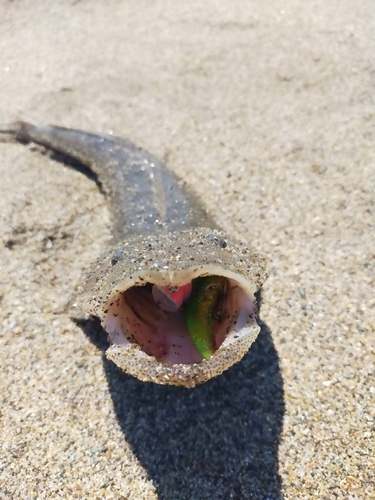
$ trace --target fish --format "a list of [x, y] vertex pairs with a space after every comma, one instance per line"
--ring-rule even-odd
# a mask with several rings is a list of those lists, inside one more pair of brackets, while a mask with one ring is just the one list
[[217, 226], [193, 191], [162, 162], [130, 141], [110, 134], [99, 134], [55, 126], [36, 126], [23, 121], [0, 126], [0, 135], [8, 140], [24, 143], [35, 143], [89, 168], [95, 175], [109, 203], [113, 225], [111, 245], [103, 251], [102, 255], [85, 273], [76, 302], [82, 311], [99, 318], [110, 342], [105, 356], [114, 362], [120, 369], [142, 381], [192, 388], [221, 374], [244, 357], [255, 340], [260, 330], [257, 320], [257, 304], [255, 295], [268, 276], [266, 258], [245, 241], [234, 237]]

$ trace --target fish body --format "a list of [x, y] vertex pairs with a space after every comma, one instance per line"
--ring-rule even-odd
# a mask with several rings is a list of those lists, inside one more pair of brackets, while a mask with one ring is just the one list
[[[243, 357], [260, 331], [256, 321], [256, 303], [254, 295], [267, 277], [266, 260], [243, 242], [218, 229], [193, 193], [189, 191], [163, 163], [125, 139], [52, 126], [37, 127], [22, 121], [0, 128], [0, 132], [20, 142], [34, 142], [84, 164], [96, 174], [110, 205], [113, 223], [113, 245], [88, 271], [78, 301], [83, 310], [100, 318], [112, 344], [105, 354], [125, 371], [144, 381], [192, 387], [220, 374]], [[227, 283], [230, 293], [223, 295], [211, 289], [197, 301], [192, 282], [215, 276]], [[204, 320], [205, 335], [213, 335], [209, 342], [213, 348], [202, 355], [189, 329], [189, 311], [194, 311], [195, 325]], [[193, 293], [186, 295], [185, 303], [176, 302], [176, 308], [165, 308], [155, 300], [155, 290], [184, 290], [193, 288]], [[220, 318], [207, 315], [218, 306], [219, 301], [224, 313]], [[206, 312], [199, 312], [199, 303], [205, 304]], [[212, 303], [206, 302], [210, 296]]]

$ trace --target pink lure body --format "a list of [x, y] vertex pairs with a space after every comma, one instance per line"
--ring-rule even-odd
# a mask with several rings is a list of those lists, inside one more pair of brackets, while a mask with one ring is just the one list
[[166, 311], [172, 312], [176, 312], [180, 309], [182, 305], [189, 297], [191, 293], [192, 289], [192, 283], [189, 283], [180, 287], [159, 287], [154, 285], [152, 289], [152, 294], [155, 301], [160, 307]]

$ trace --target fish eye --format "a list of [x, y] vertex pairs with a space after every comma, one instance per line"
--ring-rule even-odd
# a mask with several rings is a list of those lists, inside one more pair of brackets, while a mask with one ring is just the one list
[[220, 324], [223, 320], [224, 314], [224, 312], [223, 308], [215, 308], [215, 310], [213, 312], [213, 319], [219, 322]]
[[222, 292], [219, 296], [218, 298], [215, 306], [212, 313], [212, 319], [218, 321], [216, 322], [221, 323], [224, 321], [225, 315], [226, 300], [228, 297], [230, 290], [227, 292]]

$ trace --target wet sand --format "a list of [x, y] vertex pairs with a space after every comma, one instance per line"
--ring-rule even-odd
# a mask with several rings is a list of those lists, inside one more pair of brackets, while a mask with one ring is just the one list
[[102, 356], [107, 340], [96, 321], [74, 320], [60, 311], [71, 298], [82, 272], [110, 241], [110, 219], [105, 199], [91, 179], [31, 146], [0, 143], [1, 327], [0, 499], [157, 499], [166, 500], [237, 499], [375, 499], [375, 333], [375, 295], [374, 39], [375, 17], [372, 2], [337, 1], [203, 2], [186, 2], [130, 0], [52, 2], [35, 0], [0, 3], [0, 123], [23, 119], [39, 124], [55, 124], [95, 131], [113, 131], [158, 155], [195, 189], [222, 228], [251, 242], [270, 259], [270, 276], [263, 289], [261, 300], [262, 334], [243, 361], [217, 379], [192, 390], [146, 385], [122, 373]]

